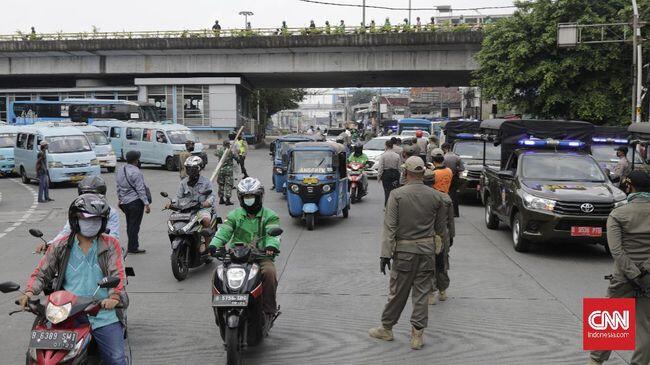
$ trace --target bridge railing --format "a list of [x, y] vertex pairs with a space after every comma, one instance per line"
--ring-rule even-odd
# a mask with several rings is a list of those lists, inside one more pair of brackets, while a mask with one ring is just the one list
[[338, 26], [309, 28], [267, 28], [245, 29], [228, 29], [216, 30], [210, 29], [190, 30], [154, 31], [132, 31], [110, 32], [93, 31], [87, 32], [25, 33], [19, 31], [10, 35], [0, 35], [0, 41], [53, 41], [76, 40], [90, 40], [143, 39], [188, 38], [224, 38], [266, 36], [294, 36], [327, 35], [376, 34], [429, 32], [451, 32], [480, 31], [489, 26], [488, 24], [469, 24], [453, 25], [425, 24], [421, 26], [412, 25], [376, 26], [342, 27]]

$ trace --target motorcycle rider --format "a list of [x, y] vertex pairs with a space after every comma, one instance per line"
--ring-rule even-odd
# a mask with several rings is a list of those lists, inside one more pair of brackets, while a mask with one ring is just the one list
[[[104, 179], [100, 176], [87, 176], [77, 185], [78, 195], [89, 194], [97, 194], [102, 196], [106, 196], [107, 187]], [[119, 241], [120, 227], [120, 222], [118, 210], [113, 207], [109, 207], [110, 210], [106, 227], [106, 230], [108, 234], [114, 237]], [[39, 244], [35, 249], [35, 253], [44, 253], [48, 245], [50, 245], [71, 233], [70, 224], [66, 219], [66, 223], [63, 228], [47, 245], [43, 243]]]
[[[97, 194], [82, 194], [73, 201], [69, 208], [68, 219], [72, 232], [53, 243], [48, 249], [29, 279], [24, 294], [19, 299], [19, 304], [25, 309], [30, 297], [40, 294], [44, 288], [52, 286], [55, 291], [66, 290], [78, 296], [91, 297], [95, 292], [98, 281], [105, 277], [116, 277], [121, 280], [115, 288], [98, 290], [95, 296], [102, 298], [101, 304], [102, 310], [94, 317], [88, 317], [98, 348], [103, 363], [109, 365], [126, 365], [127, 361], [125, 352], [124, 337], [125, 319], [123, 310], [128, 306], [128, 297], [125, 291], [126, 278], [119, 241], [114, 237], [104, 233], [108, 222], [110, 208], [104, 197]], [[115, 309], [121, 303], [123, 308]]]
[[277, 272], [273, 261], [275, 256], [279, 253], [280, 238], [268, 236], [267, 233], [270, 229], [279, 228], [279, 218], [275, 212], [270, 209], [263, 207], [264, 188], [261, 182], [255, 178], [249, 177], [239, 182], [237, 192], [241, 207], [230, 212], [214, 237], [209, 248], [212, 255], [216, 255], [219, 250], [221, 255], [225, 254], [226, 248], [232, 248], [231, 243], [236, 242], [252, 243], [258, 240], [256, 248], [264, 252], [266, 256], [259, 261], [264, 289], [262, 293], [263, 310], [268, 320], [272, 321], [277, 313], [276, 292], [278, 283], [277, 278]]
[[[201, 204], [201, 208], [196, 214], [201, 223], [204, 228], [210, 228], [213, 215], [216, 210], [214, 206], [216, 199], [213, 191], [213, 187], [209, 179], [200, 174], [203, 160], [197, 156], [191, 156], [184, 163], [188, 176], [182, 179], [177, 194], [177, 199], [190, 198], [194, 198]], [[205, 252], [207, 241], [206, 244], [202, 244], [200, 251]], [[166, 208], [169, 209], [172, 203], [167, 203]]]
[[363, 145], [361, 142], [357, 142], [354, 146], [353, 153], [349, 155], [348, 159], [348, 163], [359, 163], [364, 165], [364, 169], [362, 170], [362, 174], [361, 185], [364, 193], [368, 191], [368, 183], [367, 176], [365, 173], [365, 168], [368, 163], [368, 159], [367, 155], [363, 153]]

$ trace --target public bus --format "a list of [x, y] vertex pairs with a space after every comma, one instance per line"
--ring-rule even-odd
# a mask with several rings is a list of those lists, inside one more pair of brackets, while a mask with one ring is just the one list
[[8, 103], [7, 114], [7, 122], [16, 125], [27, 125], [42, 122], [71, 121], [91, 124], [95, 119], [113, 119], [126, 121], [149, 122], [159, 122], [158, 114], [155, 106], [151, 104], [137, 101], [93, 99], [66, 99], [62, 101], [16, 101]]

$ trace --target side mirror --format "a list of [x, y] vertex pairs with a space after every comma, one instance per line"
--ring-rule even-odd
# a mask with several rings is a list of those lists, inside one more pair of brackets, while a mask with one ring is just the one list
[[17, 291], [20, 289], [20, 285], [16, 283], [12, 282], [3, 282], [5, 283], [0, 283], [0, 292], [4, 293], [8, 293]]
[[169, 194], [168, 196], [168, 193], [164, 192], [160, 192], [160, 195], [165, 198], [168, 198]]
[[42, 231], [38, 230], [39, 229], [35, 229], [31, 228], [33, 229], [29, 229], [29, 233], [34, 237], [39, 238], [43, 237], [43, 235]]
[[508, 170], [502, 170], [497, 173], [498, 177], [504, 179], [514, 179], [515, 174], [514, 171]]
[[284, 231], [280, 228], [277, 227], [275, 228], [270, 229], [267, 233], [269, 236], [274, 237], [280, 236], [283, 232]]
[[101, 288], [114, 288], [118, 286], [121, 280], [117, 277], [104, 277], [96, 284]]

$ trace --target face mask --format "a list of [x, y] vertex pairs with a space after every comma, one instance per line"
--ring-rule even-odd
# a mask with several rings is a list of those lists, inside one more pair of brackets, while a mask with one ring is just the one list
[[245, 205], [251, 207], [249, 206], [253, 206], [255, 204], [256, 198], [252, 197], [254, 198], [244, 198], [243, 200]]
[[79, 219], [79, 224], [80, 234], [85, 237], [90, 238], [95, 237], [98, 235], [102, 225], [102, 218], [98, 217], [87, 219]]

